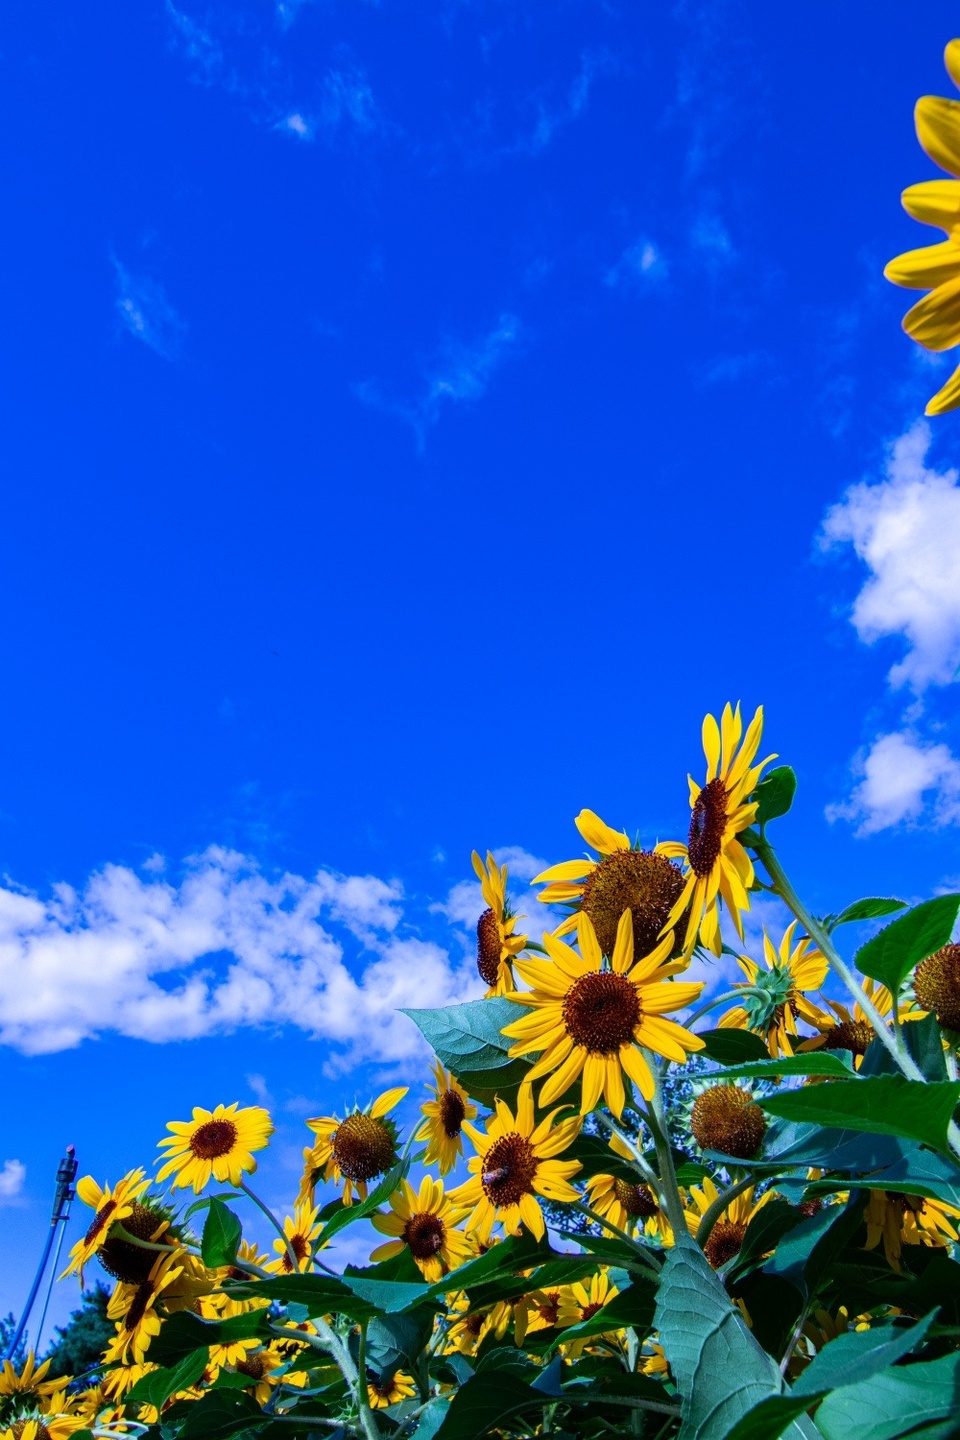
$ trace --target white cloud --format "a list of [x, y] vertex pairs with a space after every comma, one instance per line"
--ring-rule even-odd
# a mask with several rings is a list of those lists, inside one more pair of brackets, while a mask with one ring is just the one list
[[653, 241], [648, 238], [642, 237], [625, 249], [617, 261], [606, 273], [604, 281], [607, 286], [639, 285], [648, 286], [653, 283], [659, 283], [667, 278], [669, 267], [661, 252]]
[[8, 1203], [18, 1198], [21, 1194], [27, 1173], [26, 1166], [18, 1159], [6, 1159], [0, 1168], [0, 1204]]
[[925, 818], [937, 825], [960, 822], [960, 763], [945, 743], [925, 744], [915, 735], [908, 731], [880, 735], [855, 764], [855, 771], [861, 777], [848, 801], [827, 807], [829, 820], [845, 819], [856, 823], [858, 835], [865, 836], [901, 823], [915, 823]]
[[924, 463], [931, 440], [930, 427], [921, 421], [892, 445], [886, 468], [886, 478], [878, 484], [862, 482], [849, 487], [842, 501], [828, 512], [823, 529], [824, 547], [849, 542], [870, 572], [854, 603], [851, 619], [861, 639], [868, 644], [884, 637], [902, 637], [908, 645], [906, 656], [891, 668], [888, 676], [894, 688], [908, 684], [918, 693], [931, 685], [944, 685], [956, 680], [960, 663], [960, 493], [958, 470], [936, 471]]
[[162, 286], [147, 277], [134, 276], [118, 261], [114, 260], [117, 289], [115, 305], [118, 314], [127, 332], [142, 342], [164, 359], [173, 360], [179, 355], [188, 326], [168, 300]]
[[81, 891], [59, 884], [47, 900], [5, 884], [0, 890], [0, 966], [6, 978], [0, 997], [0, 1041], [29, 1054], [56, 1052], [109, 1032], [155, 1042], [188, 1039], [255, 1026], [290, 1026], [340, 1047], [327, 1055], [328, 1070], [348, 1068], [361, 1035], [365, 1058], [402, 1064], [422, 1052], [410, 1020], [395, 1011], [402, 1005], [436, 1006], [457, 1002], [483, 992], [470, 964], [452, 958], [441, 944], [402, 932], [401, 886], [370, 876], [342, 876], [323, 869], [312, 879], [290, 874], [268, 879], [248, 856], [213, 847], [190, 861], [179, 883], [112, 864], [91, 876]]

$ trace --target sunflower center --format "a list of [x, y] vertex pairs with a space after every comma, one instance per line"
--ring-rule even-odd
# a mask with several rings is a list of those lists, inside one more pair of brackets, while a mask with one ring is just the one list
[[385, 1172], [396, 1158], [396, 1144], [393, 1131], [380, 1119], [361, 1112], [347, 1116], [334, 1133], [332, 1149], [335, 1162], [344, 1177], [361, 1184]]
[[538, 1316], [549, 1326], [556, 1326], [559, 1316], [560, 1297], [558, 1292], [549, 1292], [537, 1306]]
[[687, 845], [690, 866], [699, 879], [709, 876], [721, 852], [723, 836], [727, 818], [727, 791], [724, 783], [718, 776], [701, 788], [693, 807]]
[[741, 1248], [746, 1231], [746, 1224], [720, 1220], [714, 1227], [704, 1248], [704, 1252], [711, 1265], [716, 1269], [738, 1254]]
[[562, 1016], [568, 1033], [577, 1044], [594, 1053], [612, 1054], [631, 1041], [642, 1014], [637, 987], [624, 976], [613, 972], [587, 973], [574, 983], [563, 1001]]
[[516, 1132], [510, 1132], [493, 1143], [485, 1156], [481, 1178], [483, 1189], [488, 1199], [495, 1207], [515, 1206], [524, 1195], [532, 1193], [532, 1181], [538, 1169], [539, 1161], [529, 1140]]
[[238, 1138], [237, 1127], [231, 1120], [210, 1120], [200, 1125], [190, 1138], [190, 1149], [196, 1157], [202, 1160], [211, 1160], [222, 1157], [230, 1153]]
[[842, 1022], [828, 1030], [825, 1035], [823, 1045], [825, 1049], [850, 1051], [854, 1056], [863, 1056], [874, 1037], [872, 1026], [867, 1022], [850, 1020]]
[[494, 909], [488, 908], [480, 916], [477, 925], [478, 950], [477, 957], [477, 967], [479, 975], [489, 987], [495, 986], [499, 977], [501, 958], [501, 940], [499, 924]]
[[765, 1116], [748, 1091], [736, 1086], [720, 1084], [707, 1089], [697, 1097], [692, 1109], [690, 1128], [701, 1149], [715, 1150], [742, 1159], [753, 1158], [766, 1132]]
[[[137, 1245], [118, 1236], [109, 1236], [97, 1251], [97, 1258], [105, 1270], [117, 1280], [133, 1285], [140, 1285], [147, 1280], [157, 1257], [157, 1252]], [[131, 1213], [121, 1223], [123, 1228], [139, 1240], [152, 1241], [159, 1230], [167, 1229], [163, 1215], [149, 1207], [134, 1203]]]
[[118, 1207], [116, 1201], [112, 1199], [105, 1204], [96, 1213], [84, 1236], [84, 1244], [90, 1244], [101, 1233], [112, 1215]]
[[920, 963], [914, 976], [914, 991], [917, 1001], [925, 1010], [932, 1011], [941, 1027], [955, 1031], [960, 1030], [960, 944], [951, 942]]
[[289, 1249], [285, 1248], [282, 1255], [282, 1267], [288, 1273], [292, 1272], [293, 1266], [289, 1252], [291, 1248], [299, 1264], [311, 1254], [308, 1239], [301, 1233], [297, 1232], [287, 1238]]
[[591, 1318], [603, 1307], [603, 1302], [592, 1302], [581, 1307], [581, 1321], [585, 1321]]
[[391, 1377], [378, 1381], [374, 1380], [368, 1382], [370, 1386], [379, 1397], [383, 1399], [389, 1399], [394, 1390], [395, 1377]]
[[261, 1355], [255, 1354], [245, 1357], [236, 1363], [236, 1370], [253, 1380], [259, 1382], [268, 1370], [264, 1359]]
[[413, 1213], [406, 1222], [402, 1236], [415, 1260], [426, 1260], [434, 1258], [441, 1250], [445, 1239], [446, 1229], [444, 1222], [438, 1215], [427, 1212]]
[[909, 1213], [916, 1215], [921, 1214], [925, 1207], [924, 1197], [898, 1192], [885, 1192], [887, 1201], [905, 1216]]
[[651, 852], [631, 850], [613, 853], [601, 860], [584, 882], [580, 905], [593, 924], [602, 952], [609, 957], [613, 952], [619, 922], [624, 910], [632, 910], [635, 955], [640, 958], [650, 953], [656, 946], [660, 933], [684, 887], [684, 881], [679, 868], [664, 856]]
[[[20, 1440], [27, 1432], [27, 1428], [32, 1422], [28, 1419], [21, 1419], [13, 1422], [11, 1429], [11, 1433], [15, 1440]], [[36, 1429], [33, 1433], [36, 1440], [52, 1440], [51, 1432], [41, 1420], [35, 1419]]]
[[632, 1218], [649, 1218], [657, 1213], [658, 1207], [649, 1186], [634, 1184], [615, 1178], [614, 1187], [616, 1198], [628, 1216]]
[[444, 1132], [449, 1139], [456, 1139], [461, 1133], [462, 1125], [466, 1112], [466, 1107], [462, 1097], [456, 1090], [448, 1089], [439, 1098], [439, 1118]]

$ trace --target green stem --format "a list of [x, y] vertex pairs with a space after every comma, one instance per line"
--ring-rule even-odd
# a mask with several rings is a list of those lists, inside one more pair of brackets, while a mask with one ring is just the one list
[[679, 1406], [632, 1397], [603, 1394], [604, 1403], [626, 1406], [632, 1409], [645, 1410], [671, 1416], [680, 1416], [681, 1410]]
[[249, 1186], [244, 1179], [240, 1179], [240, 1188], [247, 1196], [262, 1212], [276, 1230], [284, 1244], [292, 1267], [292, 1274], [299, 1274], [299, 1262], [291, 1243], [279, 1221], [269, 1208]]
[[595, 1114], [595, 1118], [611, 1135], [616, 1136], [630, 1153], [633, 1158], [627, 1161], [638, 1171], [645, 1182], [655, 1190], [659, 1184], [659, 1180], [634, 1143], [610, 1118], [598, 1110]]
[[659, 1266], [653, 1261], [646, 1248], [627, 1233], [594, 1211], [584, 1202], [580, 1202], [576, 1207], [596, 1224], [612, 1233], [629, 1245], [635, 1252], [640, 1260], [659, 1278]]
[[380, 1440], [380, 1433], [371, 1409], [367, 1392], [366, 1357], [366, 1321], [359, 1325], [359, 1337], [356, 1391], [357, 1406], [360, 1420], [368, 1440]]
[[767, 999], [769, 993], [759, 988], [745, 983], [727, 991], [707, 1002], [696, 1010], [691, 1016], [684, 1021], [684, 1027], [689, 1029], [705, 1014], [722, 1004], [732, 1001], [739, 1001], [745, 994], [754, 994]]
[[660, 1072], [652, 1064], [653, 1057], [644, 1049], [645, 1056], [654, 1078], [654, 1093], [647, 1114], [647, 1121], [653, 1135], [660, 1167], [662, 1200], [669, 1222], [674, 1233], [674, 1244], [682, 1243], [680, 1238], [688, 1234], [663, 1108]]
[[185, 1250], [190, 1247], [183, 1245], [173, 1245], [147, 1241], [135, 1236], [126, 1230], [120, 1222], [116, 1222], [112, 1228], [112, 1234], [126, 1242], [149, 1251], [175, 1253]]
[[754, 1177], [748, 1175], [736, 1182], [720, 1193], [703, 1214], [695, 1236], [697, 1244], [703, 1249], [716, 1223], [734, 1199], [754, 1184]]

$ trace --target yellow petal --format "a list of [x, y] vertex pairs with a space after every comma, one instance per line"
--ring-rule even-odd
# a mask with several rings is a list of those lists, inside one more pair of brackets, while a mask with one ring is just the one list
[[952, 39], [945, 48], [944, 57], [945, 67], [953, 83], [960, 88], [960, 40]]
[[541, 1089], [539, 1099], [541, 1107], [545, 1107], [564, 1094], [582, 1071], [586, 1055], [582, 1047], [573, 1048], [565, 1060]]
[[385, 1115], [397, 1105], [408, 1092], [408, 1087], [396, 1087], [385, 1092], [376, 1100], [369, 1113], [372, 1118], [379, 1118]]
[[538, 1203], [532, 1194], [525, 1194], [520, 1197], [519, 1204], [520, 1213], [524, 1223], [538, 1239], [542, 1239], [545, 1232], [545, 1224], [542, 1212]]
[[586, 913], [582, 911], [577, 914], [577, 931], [581, 954], [583, 958], [593, 969], [597, 970], [601, 969], [603, 957], [592, 921]]
[[925, 414], [929, 416], [943, 414], [960, 406], [960, 368], [959, 366], [944, 386], [930, 399], [925, 408]]
[[630, 843], [625, 833], [616, 831], [607, 825], [592, 810], [584, 808], [575, 819], [575, 823], [583, 839], [593, 848], [605, 856], [630, 849]]
[[648, 1100], [652, 1099], [655, 1087], [653, 1077], [646, 1060], [638, 1049], [632, 1046], [627, 1046], [620, 1051], [620, 1061], [624, 1070], [640, 1091], [644, 1099]]
[[537, 884], [545, 882], [564, 881], [573, 881], [586, 875], [596, 868], [596, 862], [587, 858], [583, 858], [560, 863], [549, 868], [537, 875], [531, 883]]
[[632, 910], [628, 908], [621, 915], [619, 920], [613, 954], [611, 958], [611, 965], [614, 972], [625, 975], [632, 968], [634, 956], [634, 936]]
[[892, 259], [884, 268], [884, 276], [891, 282], [907, 288], [932, 289], [948, 281], [960, 272], [960, 242], [950, 239], [938, 244], [908, 251]]
[[937, 179], [916, 184], [906, 188], [901, 194], [901, 202], [908, 215], [922, 223], [932, 225], [949, 233], [960, 223], [960, 184], [957, 180]]
[[605, 1078], [605, 1065], [603, 1057], [593, 1052], [588, 1052], [585, 1061], [583, 1071], [581, 1115], [586, 1115], [594, 1109], [602, 1092]]
[[960, 102], [948, 100], [938, 96], [924, 96], [917, 101], [915, 109], [915, 122], [918, 139], [932, 160], [953, 175], [960, 175]]
[[702, 726], [702, 740], [705, 756], [707, 760], [707, 778], [708, 782], [716, 777], [720, 761], [721, 744], [719, 727], [715, 718], [712, 714], [707, 714], [704, 718]]

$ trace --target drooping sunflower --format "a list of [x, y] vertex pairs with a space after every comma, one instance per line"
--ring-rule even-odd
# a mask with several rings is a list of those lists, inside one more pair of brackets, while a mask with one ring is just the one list
[[960, 944], [950, 942], [918, 964], [913, 981], [913, 989], [917, 1004], [926, 1011], [934, 1014], [938, 1024], [947, 1031], [960, 1031]]
[[459, 1353], [469, 1356], [474, 1354], [489, 1334], [493, 1334], [497, 1340], [501, 1340], [507, 1332], [512, 1316], [516, 1327], [521, 1308], [519, 1301], [516, 1306], [501, 1301], [490, 1307], [471, 1310], [469, 1296], [464, 1292], [459, 1292], [449, 1299], [447, 1308], [452, 1321], [447, 1333], [444, 1353]]
[[642, 1183], [635, 1183], [607, 1174], [597, 1174], [586, 1181], [586, 1197], [590, 1208], [620, 1230], [631, 1235], [638, 1226], [648, 1235], [654, 1237], [666, 1228], [659, 1205], [649, 1186]]
[[294, 1270], [289, 1251], [292, 1249], [296, 1258], [298, 1272], [305, 1272], [311, 1268], [315, 1247], [314, 1243], [321, 1234], [322, 1226], [318, 1219], [319, 1207], [299, 1203], [295, 1205], [293, 1217], [286, 1216], [283, 1223], [285, 1240], [278, 1236], [272, 1243], [278, 1257], [268, 1262], [265, 1268], [277, 1274], [290, 1274]]
[[410, 1376], [400, 1370], [393, 1374], [374, 1381], [368, 1381], [367, 1386], [368, 1401], [371, 1409], [385, 1409], [413, 1396], [416, 1392], [415, 1384]]
[[396, 1162], [398, 1155], [398, 1136], [394, 1123], [385, 1118], [407, 1094], [409, 1087], [397, 1087], [384, 1093], [365, 1111], [357, 1108], [341, 1120], [335, 1116], [312, 1118], [305, 1123], [317, 1136], [317, 1142], [305, 1155], [305, 1179], [316, 1172], [322, 1172], [324, 1179], [344, 1183], [343, 1203], [350, 1206], [354, 1190], [364, 1200], [367, 1195], [367, 1183], [383, 1175]]
[[587, 857], [563, 862], [539, 874], [532, 883], [546, 883], [538, 901], [571, 906], [571, 912], [553, 933], [558, 937], [574, 931], [578, 911], [583, 911], [591, 920], [603, 954], [611, 956], [621, 915], [629, 908], [633, 918], [635, 953], [645, 956], [656, 947], [685, 886], [680, 868], [658, 851], [644, 851], [631, 845], [626, 834], [610, 828], [594, 811], [583, 808], [574, 821], [584, 841], [597, 852], [598, 860]]
[[393, 1238], [373, 1251], [370, 1258], [375, 1263], [396, 1256], [407, 1248], [427, 1281], [434, 1284], [448, 1271], [456, 1268], [470, 1258], [473, 1249], [469, 1238], [456, 1227], [466, 1212], [456, 1208], [444, 1193], [443, 1183], [426, 1175], [416, 1193], [407, 1181], [389, 1198], [390, 1212], [377, 1212], [371, 1217], [373, 1225], [380, 1233]]
[[868, 1250], [875, 1249], [882, 1239], [885, 1257], [894, 1270], [899, 1271], [903, 1244], [942, 1248], [959, 1239], [957, 1223], [960, 1218], [960, 1210], [941, 1201], [921, 1196], [871, 1188], [864, 1212], [867, 1229], [867, 1237], [864, 1248]]
[[83, 1203], [94, 1210], [94, 1217], [83, 1236], [70, 1250], [70, 1262], [60, 1279], [75, 1272], [83, 1279], [83, 1268], [101, 1246], [113, 1224], [130, 1216], [135, 1202], [150, 1185], [143, 1169], [135, 1169], [123, 1177], [115, 1187], [99, 1186], [92, 1176], [86, 1176], [77, 1181], [76, 1192]]
[[150, 1344], [161, 1328], [161, 1317], [157, 1308], [163, 1294], [177, 1280], [183, 1267], [175, 1262], [182, 1257], [167, 1253], [158, 1256], [147, 1279], [136, 1286], [119, 1283], [107, 1307], [107, 1317], [117, 1322], [116, 1334], [104, 1351], [104, 1361], [108, 1364], [143, 1364]]
[[15, 1396], [19, 1402], [31, 1401], [38, 1404], [65, 1387], [69, 1381], [69, 1377], [60, 1377], [49, 1380], [45, 1379], [52, 1363], [49, 1358], [38, 1366], [34, 1352], [30, 1350], [27, 1354], [22, 1370], [18, 1373], [10, 1359], [4, 1360], [0, 1378], [0, 1401]]
[[[106, 1371], [99, 1386], [108, 1400], [121, 1401], [132, 1387], [145, 1375], [153, 1372], [160, 1367], [151, 1362], [134, 1363], [128, 1364], [116, 1364]], [[91, 1404], [97, 1397], [91, 1396]]]
[[[902, 324], [907, 334], [929, 351], [940, 352], [960, 344], [960, 320], [956, 303], [960, 290], [960, 181], [956, 178], [927, 181], [910, 186], [902, 194], [902, 205], [914, 219], [942, 230], [948, 238], [939, 243], [907, 252], [892, 259], [884, 269], [885, 277], [899, 286], [931, 291], [907, 312]], [[923, 96], [914, 107], [917, 138], [929, 157], [952, 177], [960, 177], [960, 102], [936, 96]], [[942, 414], [960, 405], [960, 368], [926, 405], [926, 415]], [[945, 66], [954, 84], [960, 86], [960, 40], [951, 40], [944, 53]]]
[[[754, 1186], [733, 1198], [713, 1227], [704, 1247], [704, 1255], [716, 1270], [739, 1253], [749, 1224], [760, 1209], [775, 1197], [776, 1192], [770, 1188], [754, 1203]], [[689, 1201], [684, 1207], [684, 1214], [690, 1233], [695, 1237], [703, 1217], [720, 1194], [710, 1177], [705, 1177], [701, 1185], [689, 1188]]]
[[511, 966], [515, 958], [526, 947], [528, 936], [515, 934], [515, 929], [518, 917], [514, 915], [506, 893], [508, 873], [506, 865], [498, 866], [492, 854], [488, 850], [486, 864], [475, 850], [471, 856], [474, 869], [481, 883], [482, 894], [487, 906], [477, 921], [477, 939], [478, 943], [477, 964], [478, 973], [488, 987], [487, 996], [504, 994], [515, 988]]
[[793, 920], [784, 933], [779, 946], [775, 947], [765, 929], [763, 936], [764, 967], [747, 956], [738, 956], [738, 964], [747, 978], [745, 983], [759, 992], [746, 995], [742, 1004], [725, 1013], [718, 1023], [720, 1028], [750, 1029], [765, 1040], [771, 1058], [794, 1053], [793, 1041], [798, 1038], [797, 1018], [815, 1027], [822, 1013], [806, 994], [822, 987], [828, 971], [828, 961], [805, 934], [795, 946], [793, 940], [797, 922]]
[[775, 755], [755, 764], [762, 735], [763, 711], [759, 706], [744, 736], [739, 703], [734, 711], [728, 703], [723, 709], [720, 725], [710, 713], [703, 720], [702, 739], [707, 765], [706, 783], [700, 787], [688, 776], [692, 813], [687, 842], [662, 842], [656, 847], [659, 854], [682, 860], [686, 881], [667, 923], [677, 925], [686, 911], [688, 917], [682, 949], [689, 955], [698, 939], [718, 957], [721, 952], [719, 901], [723, 901], [742, 940], [742, 914], [750, 909], [749, 891], [754, 879], [753, 865], [738, 836], [753, 823], [758, 805], [748, 799], [758, 783], [762, 770]]
[[635, 1082], [646, 1100], [654, 1095], [654, 1079], [640, 1046], [683, 1064], [689, 1052], [703, 1048], [703, 1041], [664, 1015], [690, 1004], [704, 988], [701, 982], [676, 982], [667, 978], [684, 967], [684, 962], [671, 962], [672, 936], [669, 932], [650, 954], [634, 963], [634, 931], [629, 909], [620, 916], [612, 957], [606, 965], [590, 919], [582, 910], [576, 919], [580, 954], [548, 933], [542, 939], [550, 960], [518, 960], [517, 971], [534, 989], [509, 995], [511, 1000], [530, 1009], [529, 1014], [505, 1027], [503, 1033], [516, 1040], [509, 1053], [513, 1056], [542, 1052], [529, 1074], [530, 1082], [550, 1073], [551, 1077], [540, 1090], [539, 1102], [542, 1107], [561, 1097], [582, 1074], [581, 1115], [593, 1110], [602, 1092], [612, 1113], [620, 1117], [625, 1103], [624, 1072]]
[[228, 1106], [218, 1105], [214, 1112], [195, 1106], [191, 1122], [168, 1122], [167, 1129], [173, 1133], [157, 1144], [166, 1154], [157, 1178], [160, 1182], [173, 1175], [172, 1187], [192, 1186], [198, 1195], [211, 1178], [237, 1186], [241, 1183], [243, 1172], [252, 1172], [257, 1168], [252, 1152], [266, 1146], [274, 1128], [269, 1113], [261, 1107], [248, 1107], [241, 1110], [235, 1102]]
[[575, 1203], [580, 1197], [568, 1181], [581, 1169], [580, 1161], [558, 1159], [580, 1132], [580, 1118], [570, 1118], [554, 1124], [560, 1106], [535, 1123], [532, 1087], [524, 1083], [518, 1095], [516, 1117], [502, 1100], [496, 1100], [496, 1112], [487, 1122], [485, 1134], [466, 1121], [464, 1128], [477, 1153], [469, 1162], [471, 1177], [449, 1195], [454, 1204], [473, 1207], [465, 1225], [468, 1231], [476, 1230], [482, 1242], [488, 1242], [495, 1222], [500, 1221], [509, 1232], [516, 1232], [522, 1222], [539, 1240], [545, 1233], [545, 1220], [536, 1196], [562, 1203]]
[[466, 1092], [452, 1074], [445, 1069], [441, 1062], [437, 1061], [434, 1066], [434, 1085], [428, 1086], [436, 1097], [422, 1104], [421, 1111], [425, 1118], [415, 1138], [428, 1141], [424, 1157], [424, 1165], [437, 1164], [441, 1175], [449, 1174], [463, 1153], [462, 1126], [464, 1119], [473, 1120], [477, 1114], [477, 1107], [469, 1098]]

